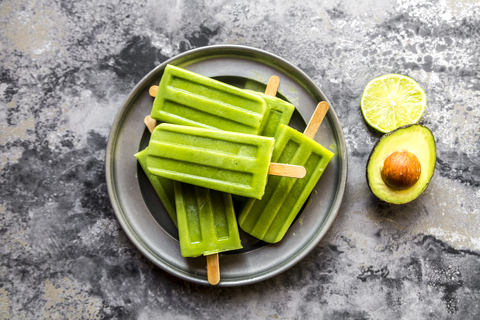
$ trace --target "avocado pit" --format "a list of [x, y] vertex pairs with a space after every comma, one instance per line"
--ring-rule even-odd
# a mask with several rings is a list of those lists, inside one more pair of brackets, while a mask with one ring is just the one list
[[391, 153], [385, 158], [383, 167], [381, 171], [381, 176], [386, 185], [392, 188], [400, 190], [405, 190], [410, 188], [417, 183], [421, 174], [421, 165], [416, 155], [406, 150], [399, 150]]

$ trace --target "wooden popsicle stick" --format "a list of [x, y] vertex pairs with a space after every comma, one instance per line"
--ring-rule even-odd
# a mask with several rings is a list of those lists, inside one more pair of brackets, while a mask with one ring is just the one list
[[216, 254], [208, 255], [206, 256], [207, 262], [207, 276], [208, 282], [212, 285], [217, 285], [220, 281], [219, 256], [217, 252]]
[[148, 115], [144, 118], [144, 122], [151, 134], [155, 128], [157, 124], [156, 120], [150, 117], [152, 116]]
[[292, 165], [280, 163], [270, 163], [268, 174], [271, 175], [282, 176], [296, 178], [303, 178], [306, 174], [306, 169], [302, 166], [296, 165]]
[[158, 90], [158, 86], [154, 85], [155, 86], [151, 86], [149, 89], [149, 95], [153, 97], [155, 97]]
[[315, 135], [329, 108], [329, 104], [325, 101], [321, 101], [317, 106], [303, 134], [312, 139]]
[[267, 95], [275, 97], [278, 90], [279, 84], [280, 86], [280, 79], [278, 76], [274, 75], [272, 75], [269, 80], [267, 84], [267, 86], [264, 93]]

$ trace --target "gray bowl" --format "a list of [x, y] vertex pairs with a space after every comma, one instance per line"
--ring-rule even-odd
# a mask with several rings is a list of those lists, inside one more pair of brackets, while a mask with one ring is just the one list
[[[208, 286], [205, 257], [185, 258], [181, 256], [176, 228], [133, 155], [147, 145], [150, 136], [143, 123], [144, 117], [150, 113], [153, 101], [148, 92], [149, 86], [158, 85], [167, 64], [173, 64], [236, 86], [263, 92], [270, 76], [274, 74], [280, 77], [281, 82], [277, 96], [289, 101], [297, 107], [289, 125], [302, 131], [319, 101], [329, 101], [317, 85], [301, 70], [285, 60], [265, 51], [245, 46], [221, 45], [200, 48], [183, 53], [161, 64], [144, 77], [133, 89], [115, 118], [109, 137], [106, 154], [106, 178], [110, 199], [119, 222], [130, 239], [143, 254], [162, 269], [183, 279]], [[319, 143], [333, 151], [335, 155], [302, 210], [282, 241], [276, 244], [267, 244], [241, 232], [243, 249], [220, 254], [221, 281], [217, 286], [237, 286], [255, 283], [274, 276], [290, 268], [304, 257], [318, 244], [333, 222], [341, 205], [347, 179], [347, 149], [341, 126], [332, 105], [315, 138]], [[242, 205], [241, 199], [236, 198], [237, 209]]]

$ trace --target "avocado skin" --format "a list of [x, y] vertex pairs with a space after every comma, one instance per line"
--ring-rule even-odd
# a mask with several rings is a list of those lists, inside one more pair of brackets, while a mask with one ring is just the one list
[[[424, 186], [419, 194], [414, 198], [410, 200], [405, 202], [399, 201], [391, 201], [384, 199], [377, 195], [372, 188], [368, 173], [368, 167], [370, 163], [372, 156], [375, 151], [382, 143], [388, 137], [396, 133], [400, 130], [409, 128], [415, 126], [421, 127], [429, 131], [433, 138], [433, 135], [433, 134], [429, 128], [423, 125], [415, 123], [416, 124], [411, 124], [400, 127], [382, 136], [379, 141], [375, 144], [370, 153], [366, 165], [366, 176], [367, 184], [371, 192], [379, 199], [385, 202], [395, 204], [404, 204], [410, 202], [414, 200], [423, 193], [428, 186], [434, 174], [435, 166], [433, 167], [433, 171], [430, 177]], [[435, 155], [436, 153], [436, 144], [434, 138], [433, 141], [433, 148], [435, 148]]]

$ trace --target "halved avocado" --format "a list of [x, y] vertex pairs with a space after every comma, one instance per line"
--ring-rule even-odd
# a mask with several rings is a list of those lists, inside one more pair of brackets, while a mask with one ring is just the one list
[[[436, 161], [436, 147], [434, 138], [432, 133], [427, 127], [416, 124], [412, 124], [398, 128], [383, 136], [377, 143], [373, 149], [368, 160], [366, 174], [369, 187], [374, 194], [380, 199], [387, 202], [397, 204], [402, 204], [407, 203], [417, 198], [427, 187], [434, 173]], [[420, 175], [413, 185], [402, 189], [391, 187], [385, 183], [382, 172], [386, 158], [398, 151], [407, 151], [414, 154], [420, 163], [421, 169]]]

